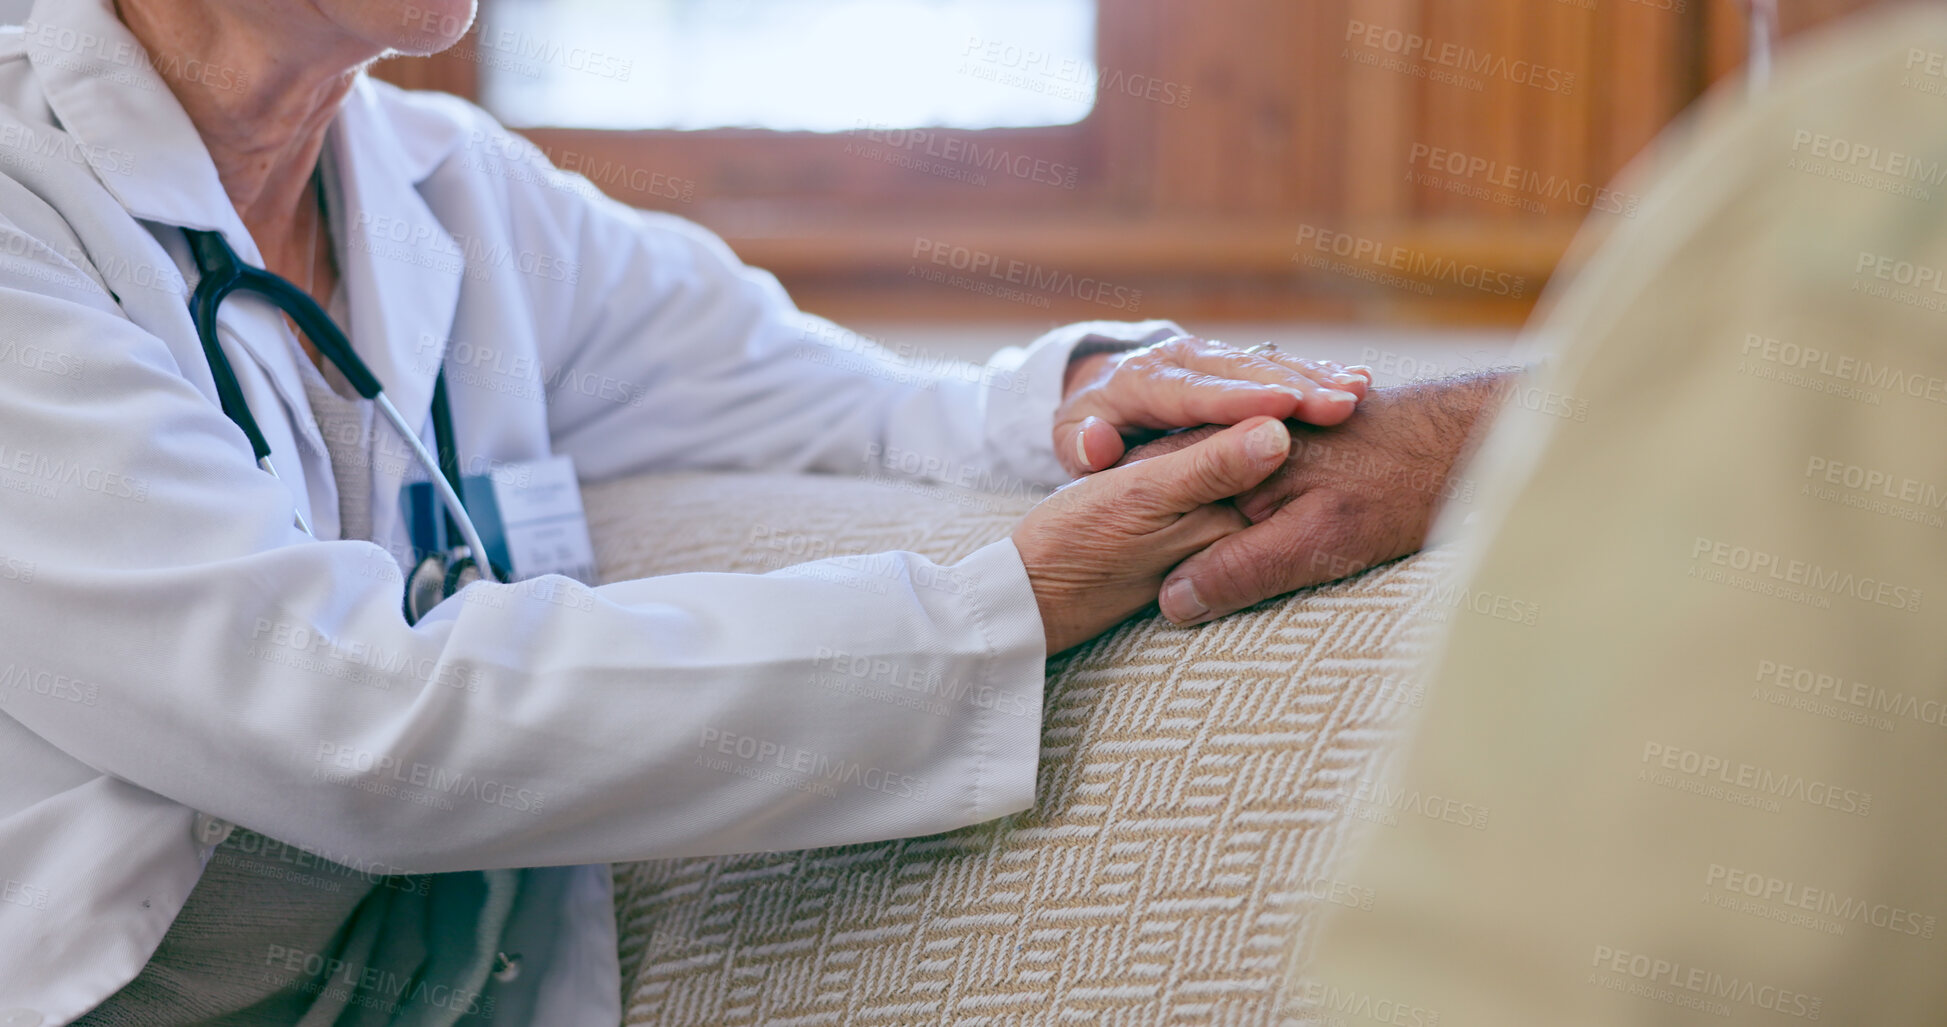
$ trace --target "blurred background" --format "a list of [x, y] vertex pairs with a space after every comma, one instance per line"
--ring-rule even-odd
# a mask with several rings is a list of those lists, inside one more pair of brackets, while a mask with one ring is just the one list
[[[1164, 317], [1229, 341], [1286, 340], [1310, 353], [1375, 365], [1383, 380], [1433, 376], [1500, 359], [1577, 228], [1593, 210], [1630, 217], [1641, 198], [1607, 188], [1615, 173], [1714, 81], [1737, 74], [1747, 55], [1745, 0], [820, 0], [481, 0], [480, 20], [464, 42], [436, 58], [385, 61], [379, 77], [471, 98], [620, 201], [693, 219], [721, 234], [746, 261], [775, 272], [801, 305], [917, 355], [974, 358], [1068, 320]], [[1780, 0], [1780, 28], [1788, 37], [1865, 5], [1865, 0]]]

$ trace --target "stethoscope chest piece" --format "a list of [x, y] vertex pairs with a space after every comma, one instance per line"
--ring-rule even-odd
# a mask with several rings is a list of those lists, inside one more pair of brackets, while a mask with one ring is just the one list
[[416, 624], [423, 616], [446, 598], [484, 577], [474, 559], [462, 548], [445, 553], [431, 553], [420, 560], [407, 580], [404, 597], [406, 618], [409, 624]]

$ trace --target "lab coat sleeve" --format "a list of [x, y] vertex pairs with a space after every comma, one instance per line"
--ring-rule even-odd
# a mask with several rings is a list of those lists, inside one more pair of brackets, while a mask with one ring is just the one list
[[[800, 470], [911, 476], [1006, 491], [1069, 481], [1052, 452], [1052, 423], [1071, 349], [1086, 337], [1143, 344], [1181, 333], [1170, 321], [1097, 321], [1057, 327], [1026, 347], [1007, 347], [982, 367], [923, 352], [898, 354], [821, 318], [801, 313], [770, 274], [745, 266], [715, 234], [680, 218], [628, 208], [529, 151], [526, 173], [481, 172], [504, 182], [522, 250], [571, 254], [577, 280], [551, 321], [567, 325], [542, 363], [550, 369], [550, 425], [557, 450], [571, 454], [584, 478], [600, 479], [654, 469], [690, 468]], [[504, 137], [470, 152], [506, 161], [533, 147]], [[931, 269], [930, 255], [946, 244], [917, 238], [914, 268]], [[1106, 295], [1130, 314], [1140, 295], [1117, 290]], [[483, 114], [475, 136], [506, 133]]]
[[182, 376], [163, 341], [131, 325], [81, 272], [0, 220], [0, 231], [20, 237], [0, 265], [0, 303], [10, 338], [31, 339], [47, 360], [0, 360], [0, 541], [32, 570], [0, 581], [0, 710], [82, 763], [196, 809], [334, 858], [429, 872], [808, 847], [933, 833], [1003, 815], [1032, 803], [1038, 744], [1044, 636], [1017, 552], [1002, 540], [949, 567], [907, 553], [824, 561], [766, 575], [685, 574], [591, 588], [560, 578], [470, 587], [410, 628], [400, 615], [401, 583], [390, 555], [368, 542], [313, 542], [293, 529], [291, 495], [254, 465], [240, 432]]

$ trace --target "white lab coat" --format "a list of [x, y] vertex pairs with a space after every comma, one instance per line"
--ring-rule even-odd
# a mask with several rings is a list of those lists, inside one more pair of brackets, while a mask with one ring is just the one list
[[[355, 866], [416, 872], [562, 865], [578, 876], [536, 1022], [614, 1024], [620, 1011], [607, 862], [691, 854], [809, 847], [939, 832], [1025, 808], [1033, 798], [1045, 642], [1019, 553], [1002, 540], [942, 573], [911, 553], [869, 567], [841, 560], [766, 575], [688, 574], [588, 588], [475, 585], [410, 628], [401, 617], [400, 482], [424, 477], [382, 425], [372, 481], [374, 543], [310, 540], [293, 527], [293, 507], [334, 538], [336, 490], [280, 318], [243, 295], [222, 305], [220, 337], [284, 477], [258, 470], [243, 436], [222, 413], [185, 302], [196, 277], [180, 227], [221, 230], [246, 262], [261, 262], [189, 121], [104, 0], [41, 0], [26, 29], [0, 36], [0, 883], [0, 1022], [67, 1023], [117, 990], [144, 965], [233, 823]], [[746, 268], [712, 235], [679, 219], [629, 210], [551, 168], [469, 104], [360, 81], [331, 130], [323, 165], [355, 346], [429, 445], [433, 372], [446, 361], [460, 452], [472, 467], [569, 453], [585, 480], [692, 467], [851, 471], [918, 465], [949, 477], [1060, 482], [1048, 435], [1069, 347], [1088, 330], [1140, 340], [1172, 325], [1076, 326], [996, 359], [1019, 387], [901, 373], [846, 334], [799, 315], [770, 276]], [[813, 686], [838, 650], [857, 666], [1024, 696], [1017, 704], [958, 703], [944, 717]], [[835, 789], [788, 787], [835, 767]], [[445, 791], [445, 808], [399, 797]]]

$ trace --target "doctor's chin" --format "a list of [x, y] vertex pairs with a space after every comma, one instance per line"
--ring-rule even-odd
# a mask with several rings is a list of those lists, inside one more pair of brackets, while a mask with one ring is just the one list
[[1947, 300], [1947, 3], [1912, 0], [0, 0], [0, 1027], [1612, 1027], [1947, 1023], [1947, 812]]

